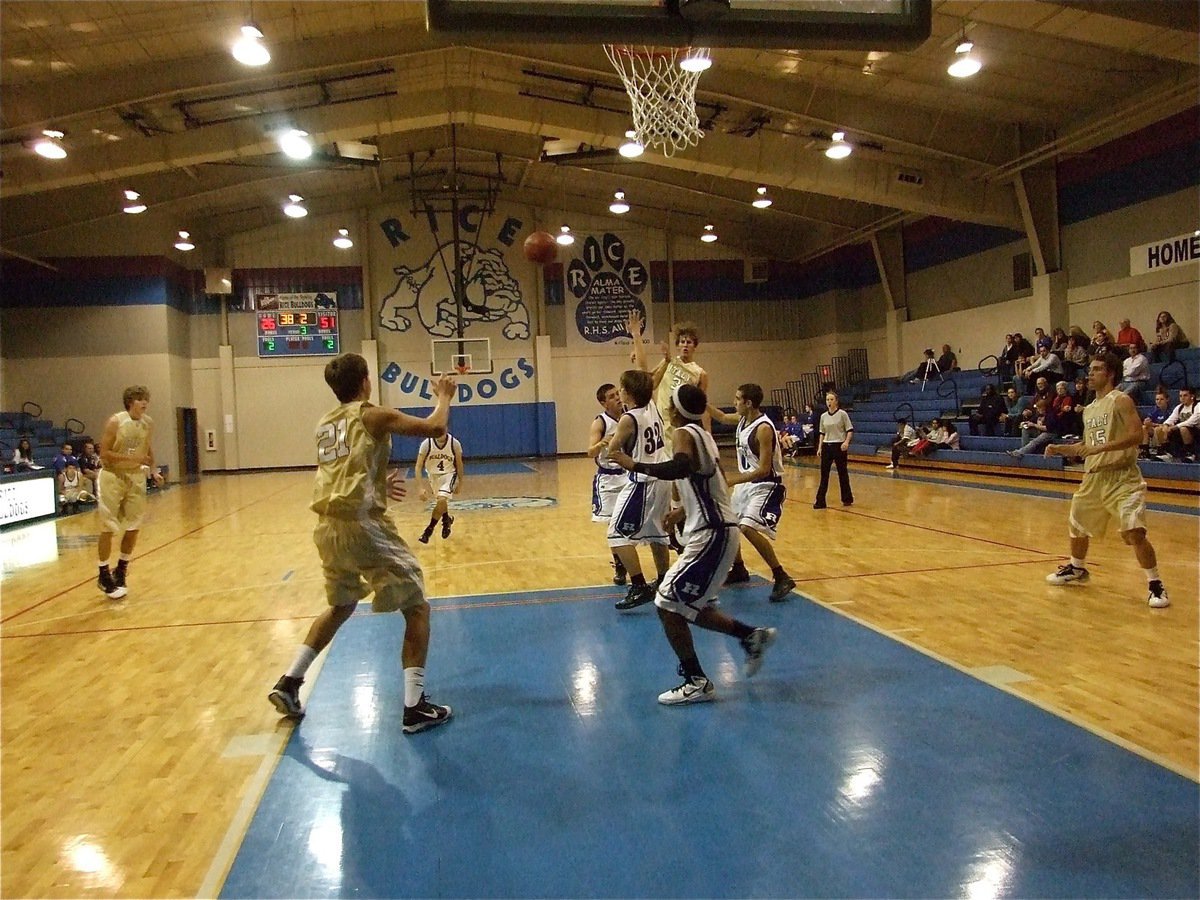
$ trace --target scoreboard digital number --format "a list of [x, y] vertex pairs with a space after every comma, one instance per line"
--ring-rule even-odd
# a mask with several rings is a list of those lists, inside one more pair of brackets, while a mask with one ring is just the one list
[[341, 351], [338, 327], [338, 314], [336, 309], [284, 310], [277, 309], [257, 312], [258, 357], [270, 357], [316, 355], [336, 355]]

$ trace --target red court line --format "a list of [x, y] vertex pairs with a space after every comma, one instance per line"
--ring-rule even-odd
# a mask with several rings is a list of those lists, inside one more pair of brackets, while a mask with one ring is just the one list
[[[149, 555], [180, 540], [188, 537], [216, 523], [258, 503], [271, 499], [280, 493], [293, 488], [288, 486], [267, 496], [246, 504], [192, 530], [141, 553], [139, 558]], [[0, 626], [72, 591], [91, 583], [91, 577], [81, 582], [72, 585], [60, 591], [10, 615], [0, 619]]]
[[[0, 640], [95, 634], [104, 634], [180, 628], [220, 626], [235, 624], [248, 624], [315, 619], [317, 613], [293, 616], [261, 617], [242, 619], [171, 623], [72, 630], [0, 635]], [[431, 611], [437, 611], [497, 607], [538, 605], [562, 602], [584, 602], [614, 599], [617, 595], [610, 592], [602, 594], [592, 594], [575, 597], [560, 596], [523, 600], [519, 599], [441, 604], [431, 604]]]
[[0, 640], [22, 639], [93, 634], [104, 634], [180, 628], [201, 627], [274, 622], [313, 619], [317, 614], [310, 615], [269, 617], [229, 620], [218, 620], [198, 622], [187, 622], [85, 629], [65, 631], [34, 632], [25, 634], [7, 634], [0, 636]]
[[830, 512], [837, 512], [902, 526], [919, 529], [927, 533], [934, 533], [963, 538], [1025, 552], [1031, 552], [1042, 553], [1051, 558], [1067, 558], [1061, 553], [1053, 553], [1035, 548], [1030, 548], [957, 532], [928, 527], [923, 523], [892, 519], [885, 517], [862, 512], [856, 509], [844, 508], [840, 509], [830, 508]]
[[1047, 559], [1033, 559], [1031, 560], [1019, 560], [989, 563], [934, 567], [912, 570], [901, 570], [848, 574], [821, 576], [793, 579], [798, 583], [840, 579], [890, 576], [895, 575], [907, 575], [995, 567], [1014, 565], [1041, 564], [1047, 563]]

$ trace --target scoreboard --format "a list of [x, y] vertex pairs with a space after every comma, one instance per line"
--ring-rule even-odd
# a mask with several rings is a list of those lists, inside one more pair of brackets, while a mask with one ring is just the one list
[[313, 294], [262, 295], [258, 297], [257, 325], [258, 357], [275, 357], [317, 355], [336, 355], [340, 352], [337, 301], [326, 293]]

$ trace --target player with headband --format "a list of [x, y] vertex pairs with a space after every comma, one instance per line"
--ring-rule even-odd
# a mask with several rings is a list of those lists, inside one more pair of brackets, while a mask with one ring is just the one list
[[705, 392], [692, 384], [680, 384], [671, 391], [671, 414], [675, 429], [673, 433], [673, 458], [662, 463], [638, 462], [619, 449], [609, 451], [611, 460], [634, 474], [677, 482], [684, 512], [684, 550], [659, 582], [655, 602], [667, 639], [678, 658], [683, 684], [658, 696], [659, 702], [668, 706], [712, 700], [716, 691], [698, 660], [689, 624], [737, 637], [746, 655], [744, 671], [748, 678], [760, 669], [765, 651], [776, 638], [776, 629], [750, 626], [723, 614], [713, 603], [738, 551], [739, 533], [730, 505], [729, 491], [719, 464], [719, 453], [711, 434], [701, 426], [708, 403]]

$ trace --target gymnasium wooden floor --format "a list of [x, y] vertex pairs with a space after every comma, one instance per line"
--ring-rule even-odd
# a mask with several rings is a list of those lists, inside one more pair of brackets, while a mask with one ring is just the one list
[[[130, 574], [128, 599], [112, 604], [95, 590], [94, 513], [63, 519], [37, 532], [7, 534], [0, 611], [2, 767], [0, 894], [16, 897], [171, 897], [215, 895], [291, 728], [264, 699], [324, 600], [308, 511], [311, 471], [207, 477], [156, 495]], [[1092, 543], [1090, 585], [1054, 589], [1042, 582], [1065, 552], [1066, 497], [1024, 496], [854, 470], [856, 505], [812, 511], [815, 470], [789, 469], [789, 497], [777, 550], [804, 593], [814, 601], [1032, 702], [1194, 780], [1200, 776], [1196, 497], [1151, 497], [1183, 511], [1150, 513], [1151, 536], [1174, 604], [1167, 610], [1147, 609], [1144, 582], [1130, 552], [1114, 534]], [[556, 506], [502, 502], [460, 514], [451, 540], [415, 544], [426, 514], [415, 496], [393, 509], [403, 534], [413, 539], [433, 597], [603, 585], [610, 576], [602, 529], [587, 519], [592, 463], [576, 459], [530, 462], [525, 474], [468, 474], [464, 499], [554, 498]], [[767, 573], [751, 548], [744, 547], [751, 571]]]

